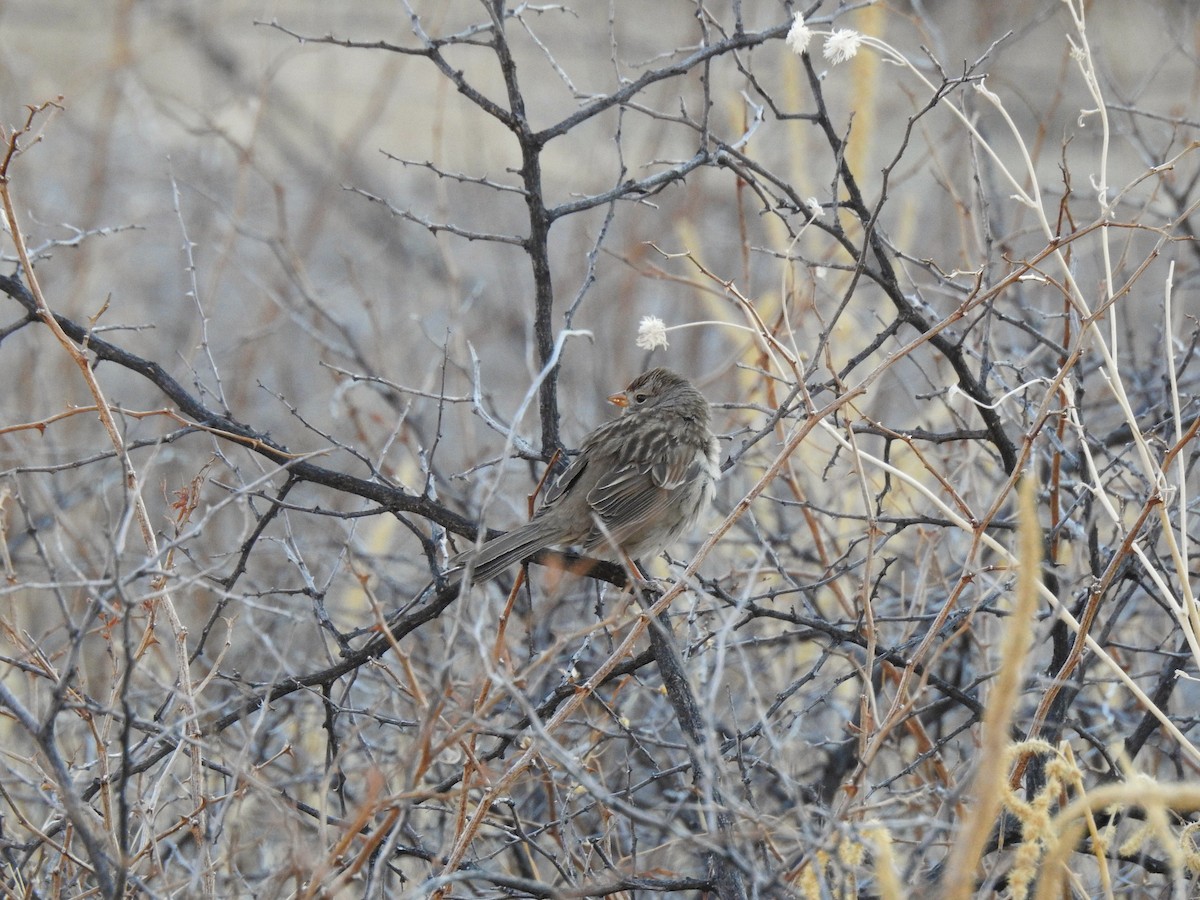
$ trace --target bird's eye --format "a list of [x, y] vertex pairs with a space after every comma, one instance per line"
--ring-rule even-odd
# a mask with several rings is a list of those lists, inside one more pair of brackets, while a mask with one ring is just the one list
[[639, 392], [634, 397], [636, 403], [641, 404], [645, 402], [648, 398], [647, 394]]

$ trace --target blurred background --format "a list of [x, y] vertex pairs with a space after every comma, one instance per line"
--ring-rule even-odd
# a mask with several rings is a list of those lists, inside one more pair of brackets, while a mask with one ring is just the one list
[[[729, 469], [710, 520], [674, 556], [685, 559], [762, 474], [806, 410], [782, 399], [798, 382], [745, 326], [757, 316], [794, 354], [818, 406], [916, 337], [911, 329], [871, 345], [896, 317], [883, 288], [857, 272], [861, 222], [836, 233], [840, 166], [852, 170], [898, 272], [899, 292], [935, 322], [1002, 285], [949, 332], [990, 390], [1017, 445], [1038, 413], [1027, 388], [1064, 367], [1104, 475], [1061, 448], [1079, 437], [1061, 429], [1028, 456], [1046, 485], [1068, 470], [1084, 485], [1105, 481], [1128, 508], [1096, 527], [1086, 487], [1064, 488], [1042, 507], [1065, 605], [1084, 596], [1151, 489], [1127, 470], [1134, 426], [1162, 453], [1178, 435], [1163, 429], [1175, 390], [1184, 426], [1193, 420], [1196, 252], [1193, 245], [1200, 5], [1184, 0], [1086, 4], [1086, 43], [1062, 0], [818, 3], [611, 0], [519, 9], [506, 27], [525, 109], [534, 130], [560, 124], [591, 102], [735, 33], [778, 29], [773, 37], [649, 82], [628, 101], [554, 135], [540, 156], [546, 205], [569, 204], [685, 163], [702, 147], [725, 141], [760, 168], [705, 164], [653, 192], [561, 216], [549, 231], [554, 333], [570, 328], [561, 353], [558, 411], [567, 448], [609, 414], [604, 399], [652, 364], [691, 376], [711, 400]], [[505, 529], [525, 518], [540, 446], [533, 268], [521, 243], [530, 230], [517, 140], [422, 54], [419, 34], [461, 39], [444, 50], [452, 72], [503, 109], [511, 105], [479, 2], [204, 2], [0, 2], [0, 122], [9, 132], [44, 103], [9, 170], [9, 189], [49, 307], [164, 369], [205, 404], [331, 470], [399, 486], [470, 520]], [[388, 516], [362, 497], [306, 483], [280, 498], [281, 472], [253, 452], [154, 412], [170, 405], [147, 379], [106, 363], [95, 370], [131, 447], [153, 526], [178, 553], [149, 559], [137, 538], [121, 472], [93, 412], [21, 429], [93, 402], [74, 365], [42, 327], [15, 328], [24, 312], [4, 296], [0, 323], [0, 495], [8, 580], [0, 605], [9, 644], [2, 679], [36, 709], [49, 686], [21, 667], [80, 648], [79, 691], [111, 713], [111, 685], [133, 667], [132, 704], [167, 730], [175, 669], [166, 638], [135, 668], [109, 642], [123, 610], [157, 594], [148, 573], [168, 570], [188, 639], [212, 631], [194, 677], [209, 676], [196, 716], [206, 724], [270, 681], [337, 661], [327, 622], [348, 632], [412, 597], [460, 543], [420, 516]], [[505, 597], [496, 591], [435, 621], [405, 663], [428, 694], [374, 675], [337, 695], [353, 748], [335, 747], [321, 702], [295, 698], [213, 741], [213, 778], [260, 777], [242, 805], [222, 806], [210, 833], [227, 891], [276, 890], [334, 843], [283, 795], [349, 816], [375, 766], [396, 780], [379, 793], [427, 790], [464, 766], [460, 734], [525, 709], [511, 684], [506, 706], [472, 706]], [[1008, 589], [1003, 565], [952, 528], [923, 494], [861, 470], [836, 442], [815, 437], [700, 570], [713, 584], [683, 607], [688, 653], [730, 639], [742, 613], [731, 599], [761, 589], [854, 632], [868, 596], [897, 630], [879, 644], [910, 649], [954, 594], [960, 566], [998, 566], [963, 593], [985, 611]], [[796, 622], [779, 632], [757, 620], [736, 663], [697, 675], [730, 733], [729, 697], [751, 689], [773, 752], [769, 808], [842, 803], [841, 778], [886, 785], [860, 795], [941, 824], [901, 828], [912, 843], [949, 840], [942, 782], [897, 788], [929, 745], [914, 726], [850, 774], [829, 762], [861, 738], [864, 690], [859, 649], [832, 652]], [[979, 404], [963, 399], [947, 360], [921, 349], [888, 367], [837, 424], [882, 456], [894, 447], [877, 428], [979, 431]], [[1061, 271], [1012, 273], [1047, 247], [1047, 236], [1003, 176], [1006, 168], [1039, 199], [1058, 235], [1098, 223], [1101, 179], [1113, 204], [1111, 242], [1072, 244], [1068, 268], [1095, 310], [1116, 286], [1125, 291], [1104, 315], [1125, 381], [1128, 411], [1106, 391], [1111, 378], [1093, 347], [1064, 363], [1079, 317], [1065, 313]], [[535, 700], [578, 661], [595, 662], [596, 590], [578, 586], [521, 613], [508, 671]], [[896, 462], [943, 499], [952, 483], [969, 511], [1014, 526], [1004, 462], [983, 439]], [[1133, 623], [1129, 667], [1151, 690], [1175, 622], [1162, 595], [1142, 584], [1151, 621]], [[993, 672], [996, 621], [970, 637], [937, 618], [964, 692]], [[1129, 733], [1139, 708], [1108, 674], [1086, 702], [1103, 746]], [[778, 813], [785, 882], [834, 826]], [[820, 33], [808, 50], [841, 154], [818, 126], [810, 75], [782, 38], [799, 10]], [[896, 49], [928, 82], [869, 46], [837, 66], [820, 53], [832, 28], [853, 28]], [[950, 770], [967, 771], [975, 745], [953, 737], [979, 718], [962, 710], [930, 728]], [[190, 812], [179, 762], [146, 815], [150, 832]], [[75, 723], [71, 761], [85, 785], [106, 753], [134, 757]], [[632, 714], [648, 733], [675, 727], [669, 707], [644, 693], [606, 727]], [[405, 774], [419, 722], [451, 733], [426, 769]], [[653, 354], [635, 345], [639, 320], [653, 314], [679, 329]], [[1148, 770], [1193, 778], [1196, 762], [1170, 739]], [[878, 557], [862, 543], [872, 517], [890, 515]], [[431, 726], [426, 701], [441, 692], [458, 708]], [[821, 228], [779, 198], [819, 203]], [[1093, 60], [1106, 122], [1079, 68]], [[17, 272], [9, 232], [0, 239], [2, 274]], [[284, 821], [278, 839], [254, 845], [260, 824]], [[447, 848], [406, 818], [433, 859]], [[934, 88], [969, 73], [931, 113]], [[1178, 388], [1168, 389], [1167, 342], [1177, 353]], [[937, 860], [912, 851], [910, 872], [929, 872]], [[664, 851], [662, 866], [683, 871], [689, 857]], [[288, 506], [255, 544], [260, 517]], [[1032, 683], [1021, 707], [1027, 722], [1041, 690]], [[30, 807], [39, 775], [19, 772]], [[1173, 311], [1162, 305], [1169, 270], [1176, 290]], [[131, 741], [151, 756], [154, 727]], [[1104, 627], [1131, 627], [1123, 604]], [[1054, 619], [1043, 603], [1038, 634], [1048, 636]], [[611, 775], [625, 749], [594, 765]]]

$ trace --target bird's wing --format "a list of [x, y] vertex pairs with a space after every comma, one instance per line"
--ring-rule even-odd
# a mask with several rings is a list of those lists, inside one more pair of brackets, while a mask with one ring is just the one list
[[[588, 504], [607, 526], [616, 526], [642, 520], [651, 516], [667, 505], [674, 490], [700, 475], [700, 463], [694, 451], [679, 441], [664, 444], [639, 429], [628, 429], [624, 463], [619, 463], [614, 459], [606, 460], [602, 469], [608, 474], [596, 482], [587, 495]], [[624, 423], [628, 418], [612, 424]]]
[[543, 497], [542, 504], [543, 508], [553, 505], [582, 476], [589, 463], [589, 455], [582, 451], [555, 480], [548, 487]]

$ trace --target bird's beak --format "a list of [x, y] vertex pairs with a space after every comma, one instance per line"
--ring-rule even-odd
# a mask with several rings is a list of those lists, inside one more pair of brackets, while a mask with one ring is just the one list
[[619, 407], [623, 408], [627, 407], [629, 402], [627, 396], [623, 393], [618, 393], [611, 395], [607, 398], [609, 402]]

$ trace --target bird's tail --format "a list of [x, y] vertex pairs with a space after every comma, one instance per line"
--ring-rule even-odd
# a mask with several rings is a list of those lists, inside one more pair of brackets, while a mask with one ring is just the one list
[[547, 522], [534, 520], [485, 543], [477, 549], [469, 550], [455, 557], [447, 574], [455, 581], [460, 581], [466, 576], [472, 585], [482, 583], [495, 577], [514, 564], [522, 561], [553, 543], [552, 527]]

